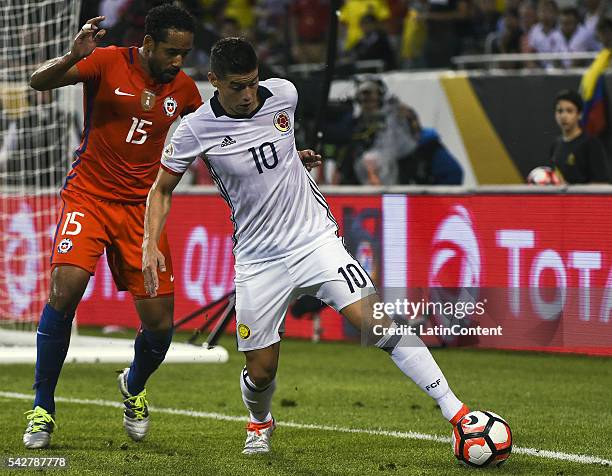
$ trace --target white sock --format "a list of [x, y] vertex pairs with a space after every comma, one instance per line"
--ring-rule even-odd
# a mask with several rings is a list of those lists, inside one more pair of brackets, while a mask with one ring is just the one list
[[271, 420], [272, 416], [270, 412], [272, 399], [276, 386], [276, 381], [275, 379], [266, 387], [262, 389], [258, 388], [252, 381], [248, 375], [246, 367], [241, 371], [240, 383], [243, 400], [250, 414], [250, 421], [256, 423], [265, 423]]
[[[452, 392], [444, 375], [426, 346], [418, 336], [403, 336], [392, 349], [391, 354], [392, 360], [403, 373], [414, 381], [420, 388], [437, 402], [445, 419], [450, 421], [462, 407], [463, 403]], [[376, 346], [389, 349], [386, 345], [390, 340], [383, 337]]]

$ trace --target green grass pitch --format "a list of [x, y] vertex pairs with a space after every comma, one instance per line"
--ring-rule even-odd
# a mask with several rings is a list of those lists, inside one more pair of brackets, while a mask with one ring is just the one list
[[[134, 443], [123, 433], [121, 410], [107, 402], [120, 402], [116, 382], [115, 365], [66, 365], [57, 389], [57, 397], [105, 401], [98, 404], [94, 402], [57, 402], [57, 428], [49, 450], [27, 451], [20, 442], [26, 421], [22, 413], [30, 408], [31, 401], [0, 393], [0, 457], [32, 456], [63, 456], [69, 458], [69, 470], [50, 470], [53, 474], [180, 475], [435, 475], [464, 475], [482, 473], [500, 475], [611, 475], [612, 467], [605, 463], [589, 464], [515, 452], [503, 467], [483, 470], [462, 467], [453, 457], [450, 444], [396, 436], [341, 432], [332, 429], [308, 428], [304, 425], [419, 433], [450, 438], [451, 428], [441, 417], [434, 403], [397, 370], [385, 353], [353, 344], [283, 341], [273, 413], [279, 424], [273, 439], [273, 452], [269, 455], [249, 457], [241, 455], [246, 417], [239, 389], [239, 375], [244, 359], [229, 336], [221, 341], [230, 352], [230, 362], [221, 365], [171, 364], [162, 366], [147, 385], [150, 405], [162, 409], [190, 410], [242, 417], [244, 421], [215, 419], [210, 416], [194, 416], [151, 410], [151, 430], [144, 442]], [[432, 350], [456, 394], [474, 409], [489, 409], [506, 418], [512, 428], [516, 447], [560, 452], [612, 460], [612, 359], [463, 349]], [[0, 392], [32, 393], [33, 365], [0, 365]], [[0, 466], [0, 474], [32, 474], [30, 470], [8, 470]], [[282, 425], [290, 421], [299, 425]]]

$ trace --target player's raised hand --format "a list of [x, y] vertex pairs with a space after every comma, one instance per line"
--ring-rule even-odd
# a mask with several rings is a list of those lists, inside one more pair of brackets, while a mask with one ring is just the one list
[[298, 152], [300, 159], [305, 167], [309, 171], [321, 165], [322, 163], [322, 159], [321, 155], [317, 154], [311, 149], [308, 149], [299, 151]]
[[142, 261], [142, 270], [144, 277], [144, 282], [145, 290], [150, 297], [156, 297], [159, 286], [158, 268], [160, 272], [166, 272], [165, 257], [160, 251], [157, 246], [149, 246], [143, 248]]
[[100, 27], [100, 23], [105, 20], [105, 16], [98, 16], [87, 21], [76, 36], [70, 53], [76, 58], [81, 59], [86, 57], [92, 53], [97, 46], [102, 37], [105, 35], [106, 31]]

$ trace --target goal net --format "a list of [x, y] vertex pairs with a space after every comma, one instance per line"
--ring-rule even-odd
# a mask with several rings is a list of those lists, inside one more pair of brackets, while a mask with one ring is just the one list
[[[59, 212], [60, 199], [58, 193], [79, 141], [80, 126], [76, 113], [79, 88], [70, 87], [44, 92], [37, 92], [29, 87], [29, 78], [35, 69], [46, 60], [65, 54], [71, 46], [73, 37], [79, 29], [80, 0], [1, 0], [0, 6], [0, 364], [35, 362], [36, 325], [49, 292], [50, 258]], [[133, 357], [133, 339], [114, 339], [73, 335], [66, 362], [103, 362], [128, 363]], [[220, 346], [210, 349], [201, 346], [173, 343], [167, 355], [166, 362], [225, 362], [228, 358], [228, 352]]]
[[35, 68], [46, 60], [66, 53], [78, 28], [80, 0], [3, 0], [0, 4], [0, 264], [0, 328], [8, 328], [30, 330], [34, 329], [48, 293], [50, 254], [59, 208], [58, 192], [71, 159], [71, 152], [78, 139], [73, 116], [75, 98], [69, 89], [40, 92], [31, 89], [28, 84], [29, 78]]

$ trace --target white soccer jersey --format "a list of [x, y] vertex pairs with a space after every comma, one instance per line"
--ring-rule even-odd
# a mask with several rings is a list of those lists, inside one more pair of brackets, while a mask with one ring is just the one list
[[162, 167], [169, 173], [182, 174], [197, 156], [204, 155], [211, 174], [221, 194], [231, 209], [231, 219], [234, 225], [234, 253], [237, 264], [255, 263], [280, 258], [308, 246], [316, 247], [337, 237], [337, 225], [323, 196], [301, 162], [296, 148], [294, 134], [294, 115], [298, 99], [297, 91], [291, 82], [283, 79], [271, 79], [260, 82], [258, 90], [260, 105], [249, 117], [234, 117], [225, 112], [216, 94], [195, 112], [183, 118], [162, 156]]

